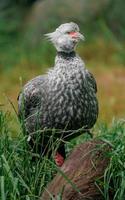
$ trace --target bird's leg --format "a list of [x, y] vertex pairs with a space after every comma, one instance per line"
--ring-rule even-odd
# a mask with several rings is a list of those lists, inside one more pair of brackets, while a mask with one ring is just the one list
[[58, 167], [61, 167], [63, 164], [66, 156], [65, 152], [65, 148], [64, 144], [61, 144], [57, 150], [57, 151], [54, 158], [55, 162]]

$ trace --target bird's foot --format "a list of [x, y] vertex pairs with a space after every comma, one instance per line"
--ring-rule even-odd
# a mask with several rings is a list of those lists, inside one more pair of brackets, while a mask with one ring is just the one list
[[60, 167], [63, 165], [64, 161], [64, 157], [60, 154], [57, 152], [56, 153], [54, 159], [57, 166]]

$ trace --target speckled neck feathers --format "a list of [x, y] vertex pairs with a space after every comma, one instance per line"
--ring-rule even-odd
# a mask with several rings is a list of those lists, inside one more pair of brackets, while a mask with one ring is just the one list
[[76, 69], [77, 66], [77, 70], [78, 69], [82, 67], [82, 71], [84, 67], [84, 62], [82, 60], [75, 52], [75, 51], [72, 52], [68, 53], [62, 52], [58, 52], [56, 57], [55, 60], [55, 64], [54, 69], [55, 67], [57, 68], [59, 67], [61, 69], [65, 67], [66, 72], [68, 70], [66, 69], [71, 70], [72, 68]]

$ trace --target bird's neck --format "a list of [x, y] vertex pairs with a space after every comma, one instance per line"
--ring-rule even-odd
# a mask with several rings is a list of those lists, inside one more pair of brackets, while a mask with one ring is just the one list
[[71, 71], [74, 67], [75, 70], [77, 67], [77, 69], [82, 67], [83, 70], [84, 66], [84, 63], [80, 57], [74, 52], [76, 51], [73, 51], [69, 53], [63, 52], [58, 52], [56, 57], [55, 60], [55, 67], [53, 68], [57, 68], [66, 70], [70, 68]]
[[70, 53], [66, 52], [61, 51], [57, 52], [57, 56], [60, 57], [67, 59], [73, 57], [77, 56], [76, 55], [75, 51], [69, 52]]
[[69, 65], [69, 63], [75, 62], [74, 61], [77, 56], [75, 52], [75, 51], [70, 52], [68, 53], [60, 51], [58, 52], [57, 53], [55, 60], [55, 67], [61, 67], [65, 66], [65, 67]]

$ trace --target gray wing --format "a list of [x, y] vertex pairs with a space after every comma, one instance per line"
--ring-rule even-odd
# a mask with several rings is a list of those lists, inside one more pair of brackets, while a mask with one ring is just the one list
[[91, 87], [92, 89], [93, 87], [94, 92], [97, 93], [97, 86], [96, 81], [92, 73], [87, 70], [86, 71], [86, 77], [87, 81]]
[[46, 76], [38, 76], [27, 83], [24, 87], [20, 93], [18, 97], [18, 112], [19, 118], [23, 118], [25, 119], [29, 116], [33, 114], [31, 113], [37, 112], [42, 105], [46, 101], [45, 99], [46, 93], [45, 95], [46, 90], [45, 88]]

